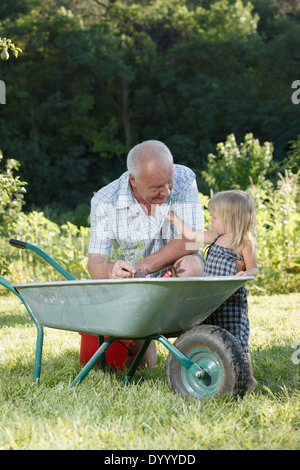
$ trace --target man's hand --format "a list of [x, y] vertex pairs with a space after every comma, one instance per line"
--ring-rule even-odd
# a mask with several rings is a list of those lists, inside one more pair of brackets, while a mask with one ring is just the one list
[[110, 278], [115, 279], [113, 278], [118, 278], [123, 277], [121, 278], [126, 278], [130, 277], [137, 272], [135, 268], [133, 266], [126, 262], [122, 260], [119, 260], [113, 264], [112, 267], [110, 274]]

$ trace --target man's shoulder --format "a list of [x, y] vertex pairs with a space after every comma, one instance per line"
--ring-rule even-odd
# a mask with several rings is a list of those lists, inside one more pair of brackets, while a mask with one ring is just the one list
[[119, 178], [115, 180], [98, 190], [92, 198], [91, 203], [94, 207], [100, 204], [108, 203], [113, 204], [114, 202], [116, 203], [121, 193], [125, 191], [128, 186], [128, 172], [124, 172]]
[[180, 193], [185, 193], [191, 188], [192, 184], [195, 184], [195, 178], [196, 176], [194, 172], [189, 168], [183, 165], [175, 164], [174, 167], [174, 192], [179, 194]]

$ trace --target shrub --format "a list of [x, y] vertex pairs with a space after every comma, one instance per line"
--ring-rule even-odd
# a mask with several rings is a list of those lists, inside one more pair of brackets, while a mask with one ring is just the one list
[[250, 185], [250, 180], [256, 185], [262, 185], [271, 162], [273, 158], [273, 145], [267, 141], [261, 146], [258, 140], [253, 137], [253, 134], [250, 133], [245, 135], [245, 141], [238, 145], [235, 138], [234, 134], [229, 135], [225, 143], [220, 142], [217, 146], [217, 154], [208, 154], [208, 160], [207, 171], [202, 171], [202, 176], [209, 185], [215, 192], [220, 191], [234, 189], [245, 189]]
[[[78, 227], [68, 222], [64, 225], [60, 226], [51, 221], [44, 216], [43, 212], [36, 212], [34, 211], [28, 214], [21, 213], [11, 226], [10, 238], [17, 238], [37, 246], [44, 251], [68, 271], [77, 279], [88, 278], [87, 265], [87, 249], [89, 237], [89, 228], [85, 227]], [[30, 281], [41, 281], [56, 280], [60, 279], [60, 274], [31, 250], [19, 250], [12, 247], [9, 251], [9, 266], [13, 282]]]
[[[14, 177], [14, 170], [18, 170], [20, 164], [16, 160], [8, 159], [4, 170], [0, 171], [0, 240], [7, 236], [13, 222], [18, 216], [21, 211], [24, 200], [25, 187], [26, 183], [19, 180], [18, 176]], [[1, 259], [0, 270], [0, 274], [6, 275], [9, 271], [7, 256], [5, 256], [6, 250], [2, 243], [0, 243], [0, 255]], [[0, 152], [0, 164], [3, 158], [1, 151]]]
[[300, 226], [300, 217], [298, 209], [299, 179], [300, 172], [294, 175], [291, 171], [286, 170], [284, 175], [278, 174], [279, 178], [275, 187], [270, 181], [266, 181], [262, 187], [252, 185], [249, 190], [255, 202], [257, 210], [257, 235], [259, 247], [258, 250], [258, 258], [260, 269], [260, 274], [255, 283], [256, 288], [270, 294], [275, 293], [287, 293], [292, 291], [296, 291], [299, 284], [300, 262], [299, 230]]

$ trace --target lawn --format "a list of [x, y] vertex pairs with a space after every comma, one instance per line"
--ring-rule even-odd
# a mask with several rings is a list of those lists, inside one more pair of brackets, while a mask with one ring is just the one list
[[76, 333], [46, 329], [41, 378], [39, 386], [32, 382], [36, 334], [35, 326], [16, 297], [9, 295], [0, 295], [0, 449], [38, 450], [43, 449], [164, 450], [213, 450], [300, 449], [300, 333], [299, 294], [267, 296], [250, 296], [251, 350], [254, 374], [260, 385], [252, 392], [234, 402], [226, 398], [197, 401], [186, 401], [171, 392], [168, 388], [165, 375], [166, 350], [159, 344], [159, 361], [155, 370], [138, 372], [129, 386], [122, 386], [123, 372], [105, 373], [95, 367], [82, 383], [75, 388], [70, 388], [70, 383], [80, 370], [79, 359], [80, 336]]

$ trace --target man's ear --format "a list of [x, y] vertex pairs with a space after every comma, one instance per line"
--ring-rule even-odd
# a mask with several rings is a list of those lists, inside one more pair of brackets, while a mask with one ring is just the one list
[[129, 174], [129, 180], [132, 187], [133, 188], [137, 187], [136, 186], [136, 182], [134, 176], [131, 174]]

